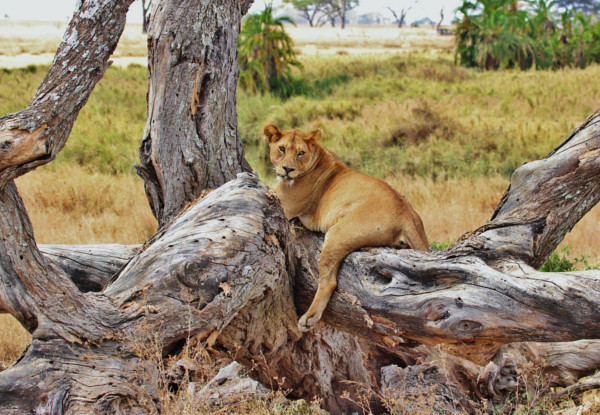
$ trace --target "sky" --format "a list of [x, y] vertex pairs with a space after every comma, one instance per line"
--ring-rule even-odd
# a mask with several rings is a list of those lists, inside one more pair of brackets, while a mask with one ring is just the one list
[[[412, 7], [407, 14], [407, 22], [411, 22], [425, 17], [429, 17], [436, 22], [439, 17], [439, 11], [443, 6], [445, 17], [444, 23], [449, 23], [455, 9], [461, 4], [463, 0], [361, 0], [361, 5], [354, 10], [360, 14], [374, 12], [378, 12], [384, 15], [392, 15], [386, 7], [390, 7], [398, 12], [402, 9]], [[0, 21], [6, 15], [15, 20], [39, 20], [54, 21], [69, 20], [72, 15], [78, 0], [0, 0]], [[128, 21], [138, 23], [142, 22], [141, 0], [136, 0], [132, 5], [128, 14]], [[265, 0], [255, 0], [250, 12], [264, 10]], [[281, 4], [283, 0], [273, 0], [274, 6]]]
[[[31, 20], [54, 21], [66, 21], [71, 19], [78, 0], [0, 0], [0, 21], [7, 15], [14, 20]], [[127, 19], [132, 22], [141, 23], [142, 17], [141, 0], [135, 0], [130, 8]]]
[[[385, 16], [393, 17], [388, 7], [392, 7], [399, 16], [401, 10], [411, 8], [407, 13], [406, 19], [408, 23], [427, 17], [437, 22], [440, 16], [440, 10], [444, 7], [444, 23], [449, 24], [453, 17], [454, 10], [462, 4], [462, 0], [365, 0], [361, 0], [359, 6], [354, 10], [359, 14], [363, 14], [373, 12], [378, 12]], [[265, 6], [265, 0], [254, 0], [253, 6], [251, 7], [250, 12], [263, 10]], [[273, 5], [276, 6], [282, 4], [282, 0], [273, 0]]]

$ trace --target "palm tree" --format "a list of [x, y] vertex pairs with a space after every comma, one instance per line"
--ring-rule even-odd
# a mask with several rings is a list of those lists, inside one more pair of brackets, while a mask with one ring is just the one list
[[272, 6], [268, 5], [262, 13], [249, 15], [243, 23], [238, 44], [238, 60], [240, 68], [240, 85], [248, 91], [263, 91], [267, 89], [283, 92], [288, 88], [291, 81], [291, 66], [301, 67], [300, 63], [296, 58], [296, 54], [293, 49], [293, 42], [285, 30], [284, 22], [295, 24], [289, 16], [274, 18], [272, 12]]

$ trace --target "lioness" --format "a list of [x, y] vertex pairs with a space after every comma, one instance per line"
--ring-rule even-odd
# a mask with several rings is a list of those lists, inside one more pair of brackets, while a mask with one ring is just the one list
[[308, 331], [319, 321], [336, 286], [337, 271], [345, 256], [361, 247], [378, 246], [407, 247], [420, 250], [428, 250], [428, 243], [421, 219], [405, 199], [386, 183], [347, 167], [336, 155], [319, 144], [321, 131], [317, 130], [309, 134], [296, 130], [281, 131], [273, 125], [268, 125], [263, 128], [270, 146], [270, 156], [279, 180], [275, 188], [288, 220], [297, 217], [309, 230], [325, 232], [325, 238], [319, 262], [319, 282], [317, 291], [309, 310], [299, 319], [298, 326], [301, 331]]

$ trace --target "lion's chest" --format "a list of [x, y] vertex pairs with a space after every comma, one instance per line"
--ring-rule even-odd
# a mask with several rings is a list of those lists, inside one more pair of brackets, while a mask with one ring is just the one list
[[307, 228], [311, 230], [325, 233], [341, 219], [358, 208], [361, 203], [360, 199], [357, 200], [353, 192], [348, 191], [349, 186], [339, 186], [337, 180], [325, 189], [316, 187], [299, 186], [296, 182], [292, 185], [278, 186], [278, 193], [285, 211], [288, 218], [298, 217], [303, 225]]
[[319, 223], [318, 219], [317, 221], [314, 214], [306, 214], [298, 216], [298, 217], [303, 225], [307, 228], [313, 231], [323, 232], [324, 233], [327, 231], [328, 227], [324, 228], [321, 223]]

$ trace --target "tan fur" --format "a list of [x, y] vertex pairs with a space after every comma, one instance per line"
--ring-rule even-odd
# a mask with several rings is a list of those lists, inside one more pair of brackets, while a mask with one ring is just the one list
[[263, 130], [270, 144], [270, 157], [280, 180], [275, 189], [288, 219], [296, 217], [309, 229], [326, 233], [325, 239], [319, 262], [319, 283], [316, 295], [309, 309], [299, 320], [298, 326], [301, 331], [310, 330], [319, 320], [336, 286], [337, 271], [345, 256], [361, 247], [372, 246], [388, 246], [428, 250], [428, 244], [421, 219], [404, 198], [384, 182], [351, 169], [339, 160], [334, 153], [326, 149], [318, 143], [321, 136], [320, 129], [308, 134], [295, 130], [281, 131], [273, 125], [266, 125]]

